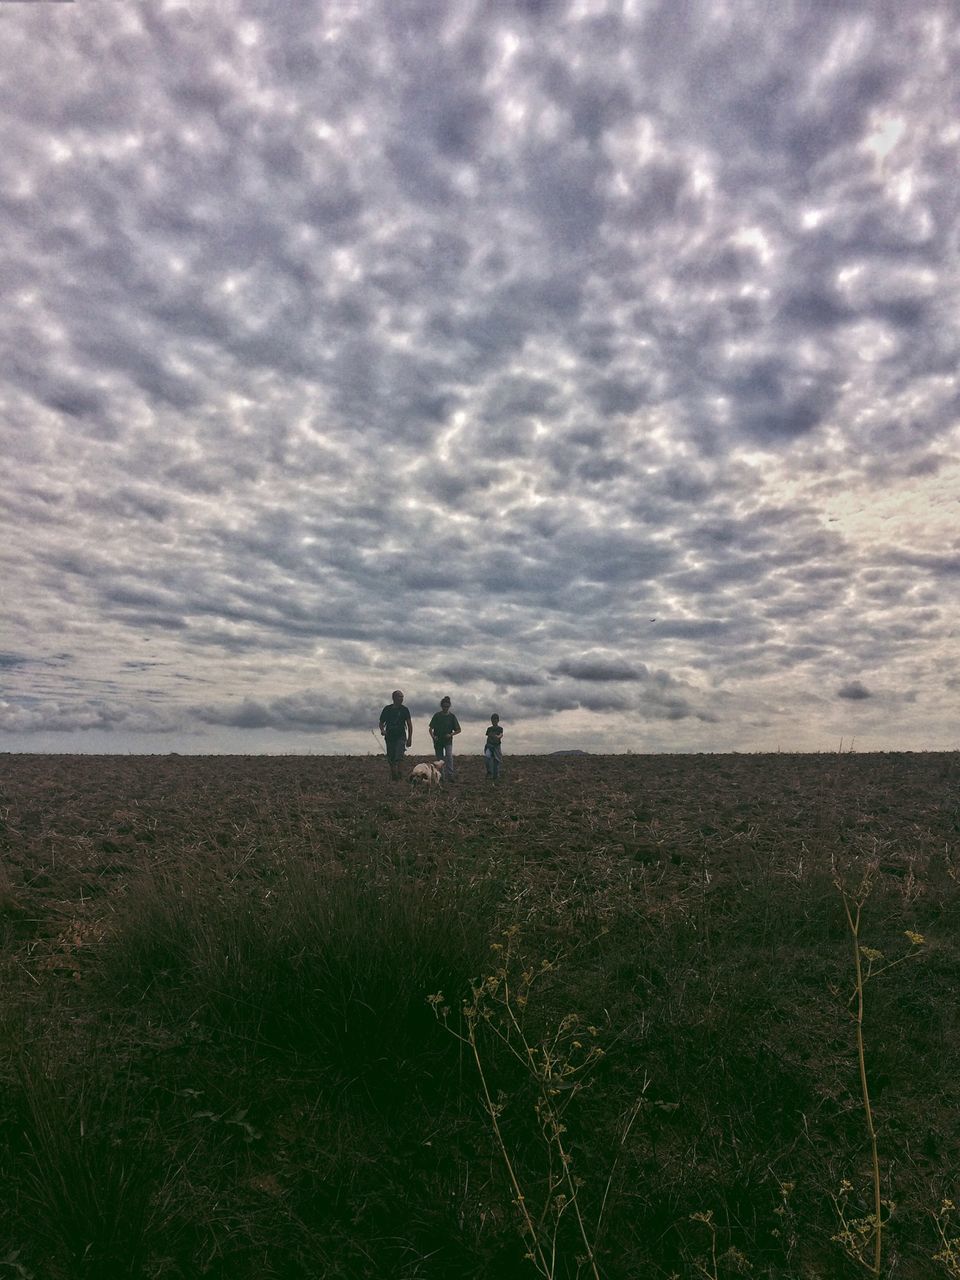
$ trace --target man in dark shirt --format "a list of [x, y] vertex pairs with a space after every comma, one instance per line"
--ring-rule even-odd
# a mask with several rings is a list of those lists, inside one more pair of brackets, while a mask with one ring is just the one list
[[380, 715], [379, 725], [380, 733], [385, 739], [386, 753], [392, 780], [400, 780], [400, 769], [405, 750], [411, 746], [413, 733], [411, 716], [407, 707], [403, 705], [404, 693], [396, 689], [392, 695], [392, 703], [384, 707]]
[[441, 710], [433, 715], [429, 724], [429, 732], [434, 744], [435, 758], [444, 760], [444, 776], [447, 782], [454, 781], [455, 773], [453, 762], [453, 737], [461, 732], [461, 727], [456, 716], [451, 710], [451, 699], [445, 696], [440, 703]]

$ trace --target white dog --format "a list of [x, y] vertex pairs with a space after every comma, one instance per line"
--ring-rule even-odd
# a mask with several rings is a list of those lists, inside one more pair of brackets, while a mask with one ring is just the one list
[[413, 769], [409, 779], [413, 783], [422, 783], [429, 786], [440, 786], [442, 781], [444, 764], [443, 760], [418, 763]]

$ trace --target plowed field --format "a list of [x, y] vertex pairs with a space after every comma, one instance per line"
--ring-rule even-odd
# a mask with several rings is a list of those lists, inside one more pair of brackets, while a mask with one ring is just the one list
[[[477, 756], [460, 758], [458, 782], [438, 792], [393, 782], [381, 757], [0, 756], [2, 997], [0, 1274], [27, 1277], [513, 1277], [839, 1277], [869, 1274], [877, 1251], [876, 1188], [881, 1188], [880, 1274], [916, 1280], [960, 1275], [960, 1133], [956, 1082], [960, 1075], [960, 757], [956, 754], [513, 757], [494, 786]], [[856, 1017], [861, 998], [866, 1099], [858, 1054]]]

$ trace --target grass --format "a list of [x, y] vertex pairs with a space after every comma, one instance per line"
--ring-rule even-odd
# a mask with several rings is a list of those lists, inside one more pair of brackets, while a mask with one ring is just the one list
[[389, 865], [357, 873], [296, 860], [286, 864], [281, 874], [226, 878], [214, 870], [199, 872], [188, 884], [167, 874], [135, 881], [118, 913], [97, 974], [113, 1001], [133, 1007], [151, 1004], [167, 1024], [195, 1026], [258, 1057], [285, 1056], [306, 1061], [340, 1085], [363, 1086], [373, 1097], [413, 1089], [445, 1070], [443, 1043], [435, 1033], [423, 994], [439, 983], [462, 985], [484, 960], [488, 943], [483, 908], [489, 905], [489, 884], [466, 885], [453, 876], [416, 881]]
[[843, 757], [739, 757], [516, 760], [497, 789], [483, 786], [482, 762], [462, 761], [458, 791], [430, 797], [388, 786], [380, 760], [331, 761], [319, 786], [314, 760], [5, 758], [0, 765], [6, 870], [0, 893], [2, 1044], [0, 1087], [0, 1278], [304, 1277], [626, 1278], [894, 1276], [917, 1280], [956, 1276], [959, 1139], [954, 1110], [960, 1036], [952, 993], [960, 976], [957, 757]]
[[145, 1244], [164, 1199], [163, 1172], [144, 1154], [140, 1141], [145, 1121], [133, 1110], [139, 1100], [128, 1082], [85, 1076], [82, 1071], [63, 1073], [26, 1051], [21, 1053], [13, 1099], [18, 1106], [19, 1162], [13, 1184], [19, 1194], [19, 1212], [31, 1225], [31, 1235], [42, 1245], [47, 1275], [141, 1277], [145, 1261]]

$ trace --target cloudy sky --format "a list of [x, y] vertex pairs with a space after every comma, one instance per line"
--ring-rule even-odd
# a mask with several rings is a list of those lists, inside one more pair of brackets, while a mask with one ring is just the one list
[[503, 716], [506, 750], [716, 751], [957, 748], [960, 551], [960, 29], [950, 0], [349, 0], [0, 4], [0, 428], [4, 435], [0, 751], [368, 752], [389, 691], [404, 688], [423, 750], [426, 719], [448, 692], [465, 727], [461, 750], [479, 751], [488, 714]]

